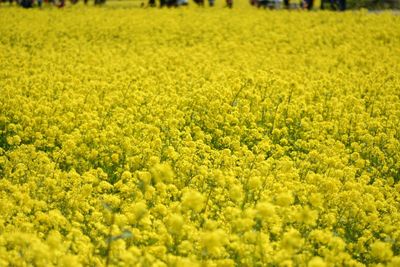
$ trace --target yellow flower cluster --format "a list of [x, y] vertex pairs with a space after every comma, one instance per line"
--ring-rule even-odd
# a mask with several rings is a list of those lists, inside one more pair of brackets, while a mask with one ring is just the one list
[[0, 266], [390, 266], [400, 266], [400, 30], [400, 17], [389, 13], [371, 14], [362, 11], [345, 13], [254, 10], [250, 7], [240, 7], [233, 10], [195, 8], [162, 10], [111, 8], [86, 8], [77, 6], [62, 10], [24, 10], [13, 8], [0, 9]]

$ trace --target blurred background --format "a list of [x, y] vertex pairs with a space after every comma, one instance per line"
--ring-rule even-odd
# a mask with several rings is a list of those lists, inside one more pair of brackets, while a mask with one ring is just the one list
[[[106, 4], [113, 7], [160, 7], [163, 1], [167, 4], [169, 0], [0, 0], [0, 8], [4, 8], [8, 6], [19, 5], [26, 7], [43, 7], [56, 6], [61, 7], [75, 5], [80, 5], [84, 4], [89, 5], [101, 5]], [[324, 0], [324, 10], [325, 9], [341, 10], [339, 2], [345, 2], [346, 10], [357, 9], [364, 8], [370, 10], [400, 9], [400, 0], [335, 0]], [[299, 0], [291, 0], [287, 1], [283, 0], [212, 0], [217, 7], [225, 6], [228, 1], [232, 2], [234, 7], [247, 6], [252, 5], [256, 7], [275, 9], [285, 8], [285, 3], [289, 2], [290, 9], [306, 8], [304, 4], [311, 1]], [[207, 7], [209, 6], [209, 1], [205, 0], [175, 0], [177, 3], [171, 6], [179, 6], [184, 5], [195, 6], [197, 5]], [[322, 0], [314, 0], [312, 6], [312, 10], [318, 10], [322, 8], [321, 2]], [[332, 1], [334, 5], [330, 5]], [[335, 5], [338, 7], [332, 7]]]

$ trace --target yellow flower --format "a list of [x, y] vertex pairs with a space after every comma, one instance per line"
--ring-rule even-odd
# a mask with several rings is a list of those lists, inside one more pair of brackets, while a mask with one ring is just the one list
[[275, 209], [274, 205], [271, 204], [267, 202], [263, 202], [258, 204], [256, 209], [257, 209], [258, 214], [263, 218], [267, 219], [275, 215]]
[[303, 207], [297, 212], [296, 217], [297, 221], [303, 223], [307, 225], [314, 226], [316, 223], [317, 218], [318, 220], [318, 212], [314, 210], [312, 210], [308, 207], [306, 206], [304, 207]]
[[184, 224], [184, 221], [181, 215], [177, 214], [172, 214], [167, 220], [167, 225], [168, 229], [171, 234], [176, 234], [176, 235], [182, 232], [183, 229], [182, 228]]
[[148, 212], [146, 203], [142, 202], [138, 202], [133, 205], [132, 211], [135, 217], [135, 219], [137, 222], [141, 220], [147, 213]]
[[69, 255], [65, 255], [61, 256], [59, 263], [60, 266], [67, 267], [71, 267], [78, 266], [76, 267], [83, 266], [79, 261], [78, 257], [77, 256]]
[[149, 185], [151, 182], [151, 173], [149, 172], [144, 171], [140, 171], [139, 173], [138, 171], [138, 177], [140, 181], [142, 181], [145, 185]]
[[259, 188], [262, 184], [261, 178], [257, 176], [253, 176], [252, 178], [251, 176], [248, 182], [248, 185], [250, 189], [250, 190], [254, 190], [259, 189]]
[[327, 265], [321, 257], [313, 257], [308, 263], [308, 267], [326, 267]]
[[190, 209], [194, 211], [199, 212], [203, 209], [205, 202], [204, 204], [205, 199], [203, 195], [199, 192], [195, 190], [190, 189], [183, 193], [182, 200], [182, 207], [186, 209]]
[[201, 242], [202, 247], [207, 251], [205, 252], [212, 254], [212, 255], [216, 255], [220, 254], [223, 250], [223, 246], [227, 243], [227, 239], [225, 233], [221, 230], [215, 230], [217, 231], [207, 232], [203, 233], [202, 237]]
[[292, 249], [297, 249], [301, 247], [304, 241], [302, 238], [300, 233], [295, 229], [291, 229], [285, 233], [284, 234], [281, 241], [281, 245], [283, 248], [291, 250]]
[[158, 182], [170, 183], [172, 182], [174, 177], [174, 173], [170, 165], [163, 163], [165, 164], [158, 164], [152, 167], [151, 172], [153, 176], [155, 181]]
[[230, 187], [229, 193], [230, 198], [235, 201], [238, 202], [242, 199], [243, 196], [242, 187], [238, 185], [232, 185], [234, 186]]
[[400, 266], [400, 256], [394, 256], [396, 257], [392, 257], [392, 258], [388, 264], [387, 266], [389, 267], [393, 267]]
[[375, 241], [371, 246], [371, 254], [377, 259], [384, 262], [389, 260], [392, 258], [393, 254], [390, 244], [380, 241]]
[[289, 192], [283, 192], [276, 196], [276, 202], [279, 206], [283, 206], [284, 207], [288, 206], [292, 204], [294, 200], [292, 194]]

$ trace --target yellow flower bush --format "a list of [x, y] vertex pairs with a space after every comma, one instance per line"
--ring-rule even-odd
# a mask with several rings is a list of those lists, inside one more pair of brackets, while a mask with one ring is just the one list
[[64, 10], [25, 10], [9, 7], [0, 10], [0, 266], [336, 266], [400, 266], [400, 17], [390, 13], [372, 14], [363, 11], [345, 13], [255, 10], [240, 4], [234, 9], [203, 9], [192, 7], [177, 9], [127, 9], [120, 6], [97, 8], [71, 7]]

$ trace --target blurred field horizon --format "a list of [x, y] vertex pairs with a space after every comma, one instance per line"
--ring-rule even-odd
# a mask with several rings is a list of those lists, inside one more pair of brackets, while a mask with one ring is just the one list
[[[347, 1], [347, 11], [356, 11], [362, 9], [369, 9], [372, 11], [377, 10], [381, 11], [388, 10], [398, 10], [400, 7], [398, 0], [392, 0], [393, 3], [389, 4], [382, 1], [362, 0], [364, 1]], [[148, 6], [148, 1], [144, 0], [108, 0], [102, 5], [95, 5], [98, 7], [102, 6], [112, 8], [159, 8], [159, 1], [156, 2], [156, 7], [152, 7]], [[281, 10], [285, 9], [282, 0], [276, 4], [272, 4], [269, 8], [260, 7], [260, 8], [250, 5], [250, 1], [246, 0], [234, 0], [233, 5], [234, 8], [248, 8], [264, 10]], [[194, 1], [190, 1], [188, 6], [169, 7], [164, 7], [165, 9], [174, 8], [180, 8], [184, 9], [193, 8], [226, 8], [226, 0], [217, 0], [214, 7], [210, 7], [208, 1], [204, 1], [204, 6], [198, 6]], [[74, 4], [67, 0], [65, 8], [75, 8], [83, 6], [93, 6], [94, 2], [91, 0], [85, 5], [83, 0], [79, 0]], [[300, 1], [290, 1], [290, 10], [295, 11], [302, 10]], [[321, 0], [315, 0], [314, 3], [313, 11], [323, 11], [320, 8]], [[9, 8], [16, 5], [16, 3], [10, 4], [7, 2], [0, 2], [0, 8]], [[54, 4], [43, 3], [42, 9], [55, 8]], [[324, 11], [330, 11], [329, 10], [329, 3], [325, 2], [326, 7]], [[38, 8], [36, 0], [35, 2], [34, 8]], [[394, 8], [389, 8], [391, 4]]]

